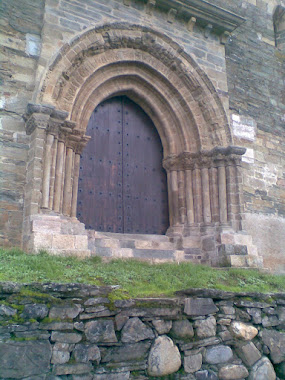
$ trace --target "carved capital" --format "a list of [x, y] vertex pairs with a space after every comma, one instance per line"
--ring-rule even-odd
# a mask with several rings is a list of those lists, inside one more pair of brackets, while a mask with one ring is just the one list
[[47, 129], [48, 124], [50, 116], [48, 114], [36, 113], [31, 114], [26, 120], [26, 132], [29, 136], [36, 128], [43, 129]]

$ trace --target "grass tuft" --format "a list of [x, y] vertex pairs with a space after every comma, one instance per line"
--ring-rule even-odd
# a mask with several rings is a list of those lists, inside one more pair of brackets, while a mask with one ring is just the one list
[[260, 292], [280, 292], [285, 290], [285, 275], [266, 274], [256, 270], [236, 269], [217, 269], [190, 263], [173, 263], [153, 264], [130, 259], [126, 260], [118, 259], [105, 263], [98, 256], [83, 260], [75, 257], [50, 256], [45, 251], [35, 255], [25, 253], [18, 249], [1, 249], [0, 250], [0, 281], [10, 281], [26, 283], [37, 282], [75, 282], [98, 285], [121, 285], [120, 291], [116, 298], [159, 296], [173, 296], [175, 291], [190, 288], [210, 288], [229, 291]]

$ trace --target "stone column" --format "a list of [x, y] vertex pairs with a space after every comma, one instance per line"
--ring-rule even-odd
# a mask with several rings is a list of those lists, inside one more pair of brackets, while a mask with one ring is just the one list
[[57, 154], [57, 147], [58, 141], [57, 137], [55, 137], [52, 149], [52, 160], [51, 167], [50, 182], [49, 201], [49, 209], [53, 209], [53, 201], [54, 193], [55, 175], [56, 166]]
[[185, 171], [185, 186], [186, 204], [187, 220], [187, 224], [190, 225], [194, 223], [194, 210], [193, 199], [192, 180], [192, 171], [193, 170], [189, 169]]
[[194, 201], [194, 202], [195, 223], [200, 223], [203, 221], [202, 210], [202, 198], [201, 191], [202, 193], [201, 175], [200, 170], [198, 166], [195, 166], [193, 173], [193, 187], [194, 197], [193, 195]]
[[208, 224], [211, 223], [211, 213], [210, 198], [209, 179], [209, 174], [208, 169], [209, 168], [205, 167], [201, 169], [202, 179], [202, 191], [203, 215], [203, 219], [204, 223]]
[[45, 148], [44, 163], [43, 170], [43, 174], [42, 195], [42, 208], [49, 208], [49, 200], [50, 180], [51, 173], [52, 153], [52, 147], [54, 139], [54, 136], [51, 134], [47, 134]]
[[174, 170], [169, 172], [168, 176], [169, 180], [169, 198], [171, 198], [171, 216], [172, 223], [171, 227], [176, 226], [179, 224], [179, 215], [178, 208], [179, 210], [178, 199], [178, 183], [177, 172], [178, 171]]
[[228, 208], [227, 212], [228, 216], [228, 221], [232, 221], [231, 222], [234, 228], [235, 226], [235, 222], [238, 215], [238, 207], [237, 196], [238, 194], [236, 174], [236, 168], [233, 160], [228, 160], [226, 167], [227, 192], [227, 200]]
[[77, 206], [78, 186], [79, 177], [80, 159], [80, 155], [79, 153], [75, 153], [74, 164], [73, 187], [72, 190], [72, 198], [71, 211], [71, 215], [72, 217], [76, 217], [77, 210]]
[[63, 173], [64, 157], [65, 149], [65, 145], [63, 140], [59, 140], [58, 142], [57, 151], [57, 156], [55, 174], [54, 196], [53, 203], [53, 209], [55, 212], [59, 212], [60, 210], [61, 194], [62, 185]]
[[212, 221], [214, 222], [218, 222], [219, 220], [219, 206], [218, 187], [218, 170], [216, 167], [212, 166], [209, 170], [210, 182], [210, 193], [211, 203]]
[[179, 222], [184, 225], [186, 216], [185, 197], [185, 190], [184, 171], [180, 170], [178, 172], [178, 198], [179, 218]]
[[223, 224], [227, 224], [227, 195], [226, 176], [226, 172], [224, 162], [220, 162], [218, 168], [218, 181], [219, 189], [218, 187], [219, 201], [219, 207], [220, 223]]
[[62, 210], [63, 214], [67, 216], [70, 216], [71, 212], [71, 208], [72, 188], [72, 179], [73, 159], [73, 150], [71, 147], [67, 147], [66, 151], [65, 166], [65, 173], [64, 186], [63, 193]]

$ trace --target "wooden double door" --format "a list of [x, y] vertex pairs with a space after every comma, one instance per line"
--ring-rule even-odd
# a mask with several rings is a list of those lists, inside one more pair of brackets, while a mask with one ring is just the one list
[[92, 113], [86, 132], [91, 138], [81, 157], [80, 166], [77, 212], [78, 219], [84, 223], [87, 229], [121, 233], [131, 233], [164, 234], [169, 226], [168, 215], [168, 202], [166, 173], [162, 166], [163, 153], [160, 138], [153, 123], [146, 113], [135, 103], [125, 96], [120, 96], [108, 99], [99, 105]]

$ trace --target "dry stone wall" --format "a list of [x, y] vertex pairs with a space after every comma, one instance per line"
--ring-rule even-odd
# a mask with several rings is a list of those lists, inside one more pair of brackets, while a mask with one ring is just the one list
[[88, 380], [138, 380], [159, 378], [181, 380], [204, 380], [209, 379], [236, 380], [241, 379], [258, 380], [285, 379], [285, 294], [232, 293], [212, 290], [194, 289], [178, 292], [177, 298], [161, 298], [118, 300], [115, 295], [119, 291], [114, 287], [101, 287], [78, 284], [30, 284], [0, 283], [0, 379], [59, 380], [59, 379]]

